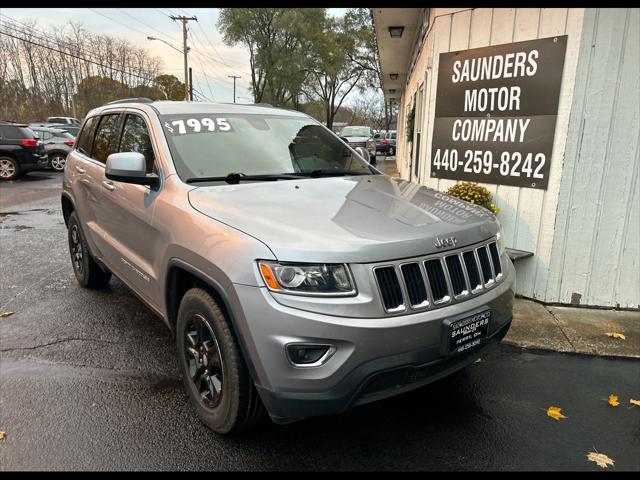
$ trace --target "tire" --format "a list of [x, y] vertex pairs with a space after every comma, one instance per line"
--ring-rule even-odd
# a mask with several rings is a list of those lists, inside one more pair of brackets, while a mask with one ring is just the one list
[[70, 214], [68, 225], [68, 235], [69, 249], [75, 276], [78, 282], [82, 287], [94, 289], [103, 288], [107, 285], [111, 277], [111, 272], [104, 272], [96, 262], [92, 258], [75, 211]]
[[393, 147], [389, 147], [388, 154], [389, 156], [393, 156], [395, 153], [395, 148]]
[[246, 366], [240, 349], [226, 317], [222, 310], [209, 292], [200, 288], [191, 288], [184, 296], [179, 307], [176, 331], [176, 337], [179, 361], [185, 388], [190, 400], [200, 419], [207, 427], [220, 434], [236, 433], [253, 425], [264, 416], [265, 410]]
[[14, 180], [20, 176], [21, 172], [20, 167], [17, 161], [10, 157], [4, 156], [0, 156], [0, 180], [9, 181]]
[[370, 164], [372, 165], [376, 165], [376, 156], [374, 155], [372, 156], [370, 156]]
[[53, 170], [57, 172], [63, 172], [66, 164], [66, 155], [59, 153], [54, 153], [50, 158], [50, 165]]

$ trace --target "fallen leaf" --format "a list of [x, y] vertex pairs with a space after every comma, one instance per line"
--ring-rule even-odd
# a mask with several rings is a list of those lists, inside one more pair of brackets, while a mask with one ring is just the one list
[[0, 314], [0, 318], [2, 318], [10, 316], [14, 314], [14, 312], [6, 311], [8, 312], [1, 312]]
[[616, 462], [604, 454], [595, 452], [590, 452], [587, 456], [588, 460], [595, 462], [599, 466], [607, 469], [608, 465], [612, 465]]
[[547, 411], [547, 416], [548, 416], [554, 419], [559, 420], [562, 418], [568, 418], [561, 413], [561, 407], [558, 407], [550, 406]]
[[608, 402], [611, 406], [616, 407], [619, 405], [618, 396], [616, 395], [611, 394], [609, 397]]
[[479, 359], [476, 359], [474, 363], [479, 363], [483, 360], [481, 358], [477, 358]]
[[638, 400], [630, 399], [630, 403], [635, 406], [640, 406], [640, 400]]
[[613, 338], [617, 338], [619, 339], [626, 340], [626, 338], [623, 334], [615, 332], [607, 332], [606, 335]]
[[6, 436], [5, 432], [1, 431], [0, 432], [0, 440], [4, 440]]

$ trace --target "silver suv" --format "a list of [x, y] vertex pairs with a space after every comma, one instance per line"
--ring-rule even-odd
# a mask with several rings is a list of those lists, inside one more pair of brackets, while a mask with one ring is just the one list
[[265, 411], [276, 423], [286, 423], [311, 416], [329, 414], [420, 387], [464, 367], [478, 357], [480, 351], [502, 339], [511, 324], [515, 272], [505, 250], [498, 220], [489, 211], [419, 185], [388, 177], [367, 163], [366, 152], [353, 150], [331, 131], [303, 113], [263, 106], [134, 100], [107, 104], [90, 112], [66, 164], [62, 202], [73, 268], [80, 286], [94, 288], [106, 286], [113, 272], [174, 331], [186, 391], [204, 424], [223, 434], [255, 424]]

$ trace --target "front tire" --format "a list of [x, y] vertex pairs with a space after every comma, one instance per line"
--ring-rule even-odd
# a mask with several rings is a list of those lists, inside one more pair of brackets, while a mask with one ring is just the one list
[[94, 289], [105, 287], [111, 278], [111, 272], [104, 272], [91, 256], [87, 243], [80, 227], [80, 223], [75, 211], [71, 213], [68, 222], [68, 235], [69, 249], [75, 276], [78, 282], [82, 287]]
[[370, 156], [370, 164], [372, 165], [376, 165], [376, 156], [374, 155], [372, 156]]
[[217, 433], [225, 434], [239, 431], [253, 425], [263, 416], [264, 408], [246, 366], [241, 352], [224, 312], [209, 292], [200, 288], [193, 288], [184, 295], [179, 308], [176, 330], [176, 336], [179, 360], [186, 391], [202, 422]]
[[390, 156], [396, 155], [395, 154], [395, 148], [393, 147], [389, 147], [388, 154]]
[[2, 156], [0, 159], [0, 180], [7, 181], [14, 180], [20, 176], [20, 168], [18, 163], [14, 158]]

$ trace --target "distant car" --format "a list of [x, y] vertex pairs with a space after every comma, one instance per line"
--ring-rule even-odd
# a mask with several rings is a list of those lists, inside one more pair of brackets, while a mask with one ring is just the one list
[[373, 131], [370, 127], [364, 126], [345, 126], [340, 132], [339, 136], [342, 138], [353, 148], [361, 147], [367, 150], [369, 154], [369, 159], [370, 163], [375, 165], [376, 161], [376, 145]]
[[[29, 127], [34, 128], [34, 127], [39, 128], [39, 127], [52, 128], [63, 130], [69, 133], [73, 136], [76, 137], [80, 129], [80, 125], [60, 123], [52, 123], [46, 122], [44, 123], [33, 123], [29, 124]], [[49, 117], [52, 118], [58, 118], [56, 117]]]
[[48, 157], [43, 143], [37, 136], [34, 131], [25, 124], [1, 121], [0, 124], [0, 180], [4, 181], [15, 180], [27, 171], [45, 167], [48, 165]]
[[397, 132], [395, 130], [391, 130], [385, 134], [385, 136], [382, 142], [382, 146], [384, 150], [387, 155], [391, 156], [395, 155], [396, 151], [396, 136]]
[[72, 125], [76, 125], [79, 127], [81, 123], [78, 119], [71, 117], [48, 117], [47, 119], [47, 123], [63, 124]]
[[44, 142], [44, 146], [49, 158], [49, 167], [56, 171], [61, 172], [64, 170], [67, 155], [71, 150], [75, 142], [75, 137], [69, 133], [61, 129], [44, 127], [35, 127], [30, 127], [38, 136]]
[[386, 149], [382, 148], [383, 141], [386, 134], [386, 132], [384, 131], [374, 131], [374, 138], [376, 146], [376, 153], [381, 152]]

